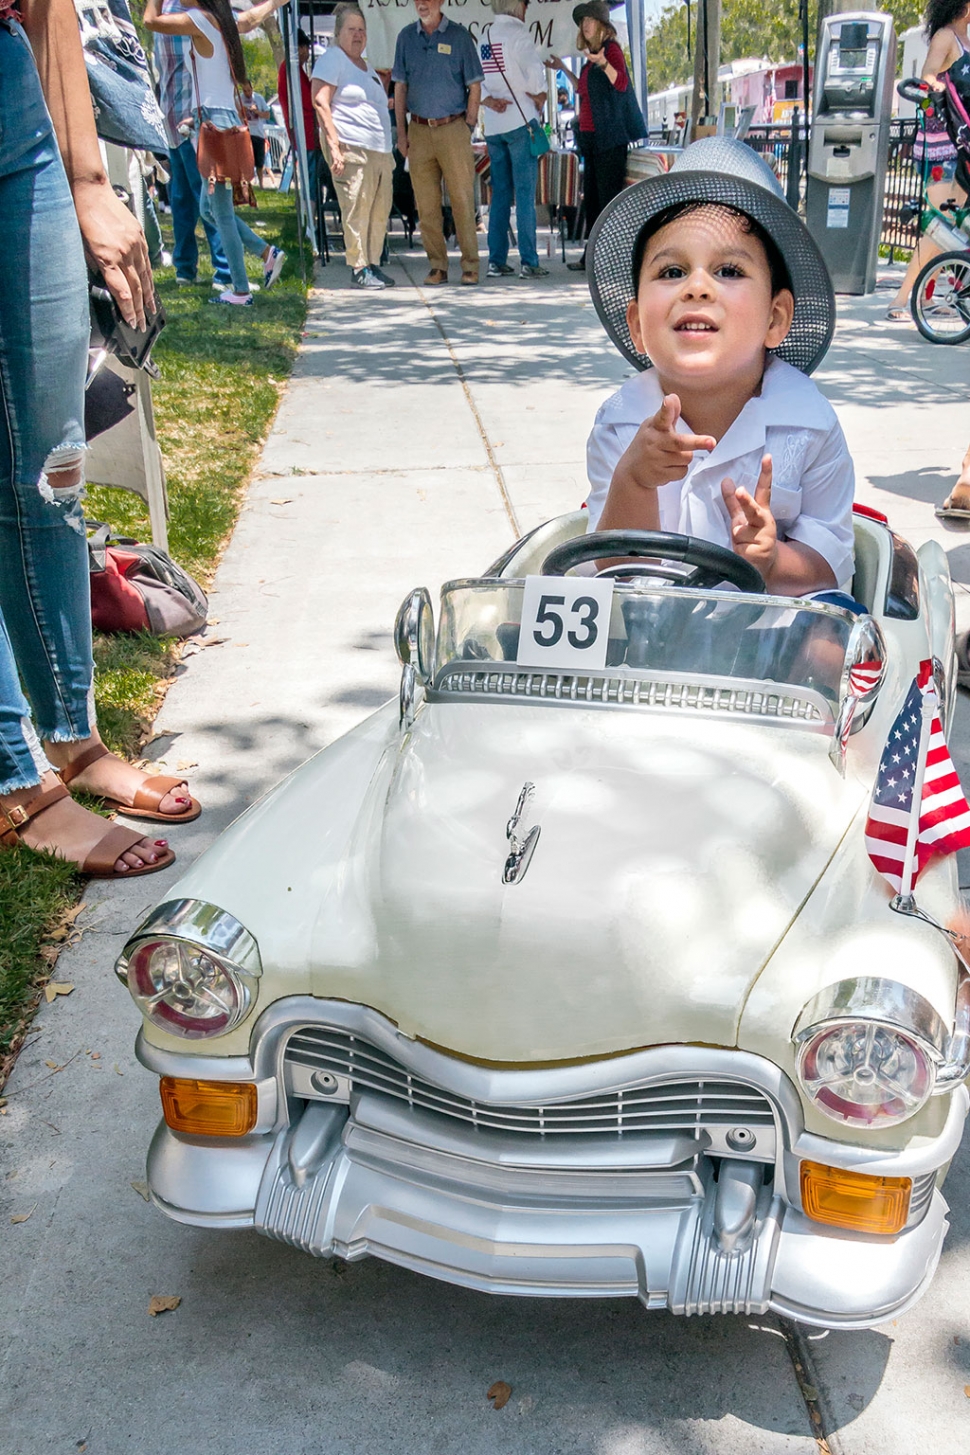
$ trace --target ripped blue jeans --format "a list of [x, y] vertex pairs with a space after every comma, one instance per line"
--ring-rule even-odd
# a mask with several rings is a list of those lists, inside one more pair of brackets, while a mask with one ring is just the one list
[[37, 739], [75, 741], [89, 737], [94, 725], [90, 699], [93, 671], [87, 547], [80, 499], [84, 448], [84, 384], [89, 334], [87, 275], [73, 202], [30, 48], [21, 27], [13, 20], [0, 23], [0, 203], [7, 257], [0, 293], [0, 794], [37, 783], [47, 764]]

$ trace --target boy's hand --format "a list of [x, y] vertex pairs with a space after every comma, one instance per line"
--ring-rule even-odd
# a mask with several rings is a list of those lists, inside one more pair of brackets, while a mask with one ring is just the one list
[[772, 474], [772, 457], [766, 454], [762, 460], [759, 478], [753, 498], [745, 489], [737, 487], [729, 477], [722, 482], [722, 495], [731, 518], [731, 538], [734, 551], [753, 564], [767, 581], [775, 567], [778, 551], [776, 523], [770, 509]]
[[696, 450], [712, 450], [717, 442], [712, 437], [678, 433], [676, 427], [681, 411], [679, 396], [672, 394], [665, 397], [656, 415], [643, 423], [616, 468], [636, 484], [648, 488], [656, 488], [685, 477]]

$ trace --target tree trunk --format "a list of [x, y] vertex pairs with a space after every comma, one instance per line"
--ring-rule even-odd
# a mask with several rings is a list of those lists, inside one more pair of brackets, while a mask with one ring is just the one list
[[697, 23], [694, 54], [694, 76], [691, 109], [691, 139], [695, 137], [697, 124], [709, 115], [717, 116], [717, 86], [720, 57], [721, 17], [721, 0], [697, 0]]
[[274, 62], [278, 68], [284, 61], [284, 49], [277, 19], [275, 13], [263, 20], [261, 26], [271, 46]]

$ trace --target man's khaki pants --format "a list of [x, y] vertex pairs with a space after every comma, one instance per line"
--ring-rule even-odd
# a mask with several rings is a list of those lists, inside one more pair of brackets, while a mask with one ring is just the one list
[[422, 243], [432, 269], [448, 271], [448, 258], [442, 223], [442, 176], [447, 185], [461, 256], [462, 274], [479, 276], [478, 239], [475, 220], [474, 184], [475, 174], [470, 132], [464, 118], [436, 127], [411, 122], [408, 128], [409, 167], [419, 218]]
[[[341, 211], [347, 263], [356, 272], [366, 267], [378, 267], [382, 255], [392, 201], [392, 180], [393, 164], [391, 154], [361, 148], [342, 146], [345, 165], [342, 175], [333, 179]], [[332, 160], [329, 148], [324, 139], [323, 148], [332, 172]]]

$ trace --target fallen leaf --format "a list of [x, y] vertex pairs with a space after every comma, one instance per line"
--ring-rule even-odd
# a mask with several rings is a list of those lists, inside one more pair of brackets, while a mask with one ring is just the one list
[[506, 1381], [496, 1381], [490, 1387], [487, 1392], [486, 1398], [492, 1401], [494, 1409], [502, 1409], [508, 1402], [512, 1393], [512, 1388]]
[[151, 1297], [148, 1309], [149, 1316], [155, 1317], [161, 1312], [174, 1310], [180, 1305], [181, 1300], [180, 1296], [160, 1296], [156, 1295]]
[[816, 1388], [806, 1383], [802, 1388], [802, 1392], [805, 1399], [815, 1401], [818, 1399], [818, 1392]]
[[24, 1223], [31, 1217], [34, 1210], [36, 1209], [37, 1203], [35, 1203], [31, 1209], [26, 1213], [16, 1214], [10, 1217], [11, 1224], [20, 1224]]
[[[51, 944], [40, 945], [38, 953], [50, 969], [53, 969], [61, 952], [62, 947]], [[50, 995], [47, 1000], [51, 1000]]]
[[44, 992], [47, 1003], [52, 1003], [57, 997], [71, 994], [75, 987], [73, 983], [61, 982], [48, 982]]
[[132, 1181], [130, 1184], [133, 1190], [147, 1202], [150, 1200], [148, 1184], [142, 1181]]
[[63, 1066], [57, 1063], [56, 1061], [48, 1059], [45, 1063], [47, 1067], [54, 1071], [59, 1071], [63, 1069]]
[[113, 1063], [113, 1069], [118, 1076], [123, 1076], [124, 1072], [122, 1071], [117, 1063]]
[[181, 759], [176, 764], [177, 771], [184, 772], [199, 765], [196, 760]]
[[271, 504], [280, 506], [288, 503], [292, 503], [293, 497], [286, 497], [282, 498], [276, 498], [271, 500]]
[[76, 930], [75, 922], [77, 918], [86, 907], [86, 901], [63, 912], [54, 928], [50, 933], [48, 937], [51, 941], [58, 942], [66, 941], [74, 933], [81, 933]]
[[970, 1385], [964, 1385], [964, 1393], [967, 1398], [970, 1398]]
[[101, 1053], [97, 1052], [93, 1052], [90, 1058], [94, 1061], [101, 1059]]

